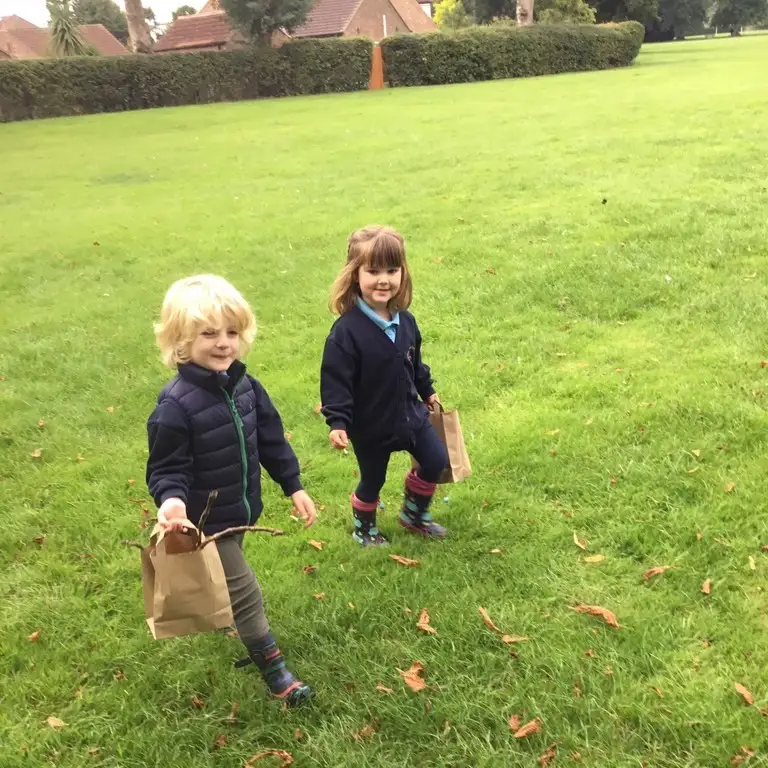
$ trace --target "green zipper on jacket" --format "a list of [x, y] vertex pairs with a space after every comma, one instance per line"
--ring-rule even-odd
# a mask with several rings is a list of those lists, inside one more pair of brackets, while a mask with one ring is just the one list
[[[242, 467], [242, 479], [243, 501], [248, 514], [248, 524], [252, 523], [252, 514], [250, 505], [247, 498], [248, 470], [248, 465], [246, 445], [244, 434], [244, 424], [232, 398], [227, 391], [222, 388], [226, 400], [234, 421], [240, 447]], [[239, 383], [239, 380], [233, 389], [234, 391]]]

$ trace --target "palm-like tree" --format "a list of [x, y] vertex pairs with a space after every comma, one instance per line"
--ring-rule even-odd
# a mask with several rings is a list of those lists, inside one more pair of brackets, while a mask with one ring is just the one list
[[50, 16], [51, 38], [51, 52], [54, 56], [63, 57], [85, 55], [89, 53], [89, 47], [82, 37], [76, 20], [69, 4], [69, 0], [47, 0], [47, 6]]

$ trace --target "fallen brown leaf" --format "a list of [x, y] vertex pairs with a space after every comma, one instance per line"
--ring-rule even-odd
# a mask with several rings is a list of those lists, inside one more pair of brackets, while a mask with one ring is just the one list
[[283, 750], [270, 749], [259, 753], [246, 760], [245, 764], [245, 768], [252, 768], [254, 763], [266, 757], [276, 757], [282, 759], [281, 768], [287, 768], [294, 763], [294, 757], [288, 752]]
[[652, 690], [657, 694], [659, 698], [663, 698], [663, 694], [659, 688], [657, 687], [651, 687]]
[[382, 692], [390, 695], [394, 693], [393, 689], [389, 688], [385, 686], [380, 682], [379, 682], [376, 687], [376, 691]]
[[215, 738], [210, 751], [215, 751], [225, 746], [228, 742], [228, 737], [222, 733], [218, 733]]
[[579, 681], [574, 681], [573, 688], [573, 693], [575, 697], [579, 697], [579, 699], [582, 695], [582, 690], [580, 686]]
[[703, 535], [702, 531], [698, 531], [697, 534], [697, 540], [700, 541], [703, 539]]
[[45, 540], [45, 535], [42, 535], [35, 537], [32, 541], [37, 544], [41, 546], [42, 546]]
[[359, 742], [370, 739], [376, 732], [376, 726], [369, 724], [364, 726], [360, 729], [352, 734], [352, 738], [356, 741]]
[[288, 431], [286, 432], [285, 432], [284, 436], [287, 441], [291, 441], [292, 439], [292, 432]]
[[761, 551], [768, 552], [768, 545], [764, 545], [762, 546], [761, 547]]
[[725, 493], [730, 493], [735, 489], [736, 485], [735, 483], [731, 482], [726, 485], [724, 489]]
[[205, 707], [205, 703], [203, 699], [196, 695], [191, 697], [190, 702], [193, 707], [197, 709], [201, 709]]
[[326, 597], [324, 592], [319, 592], [321, 593], [317, 593], [313, 594], [313, 597], [318, 600], [322, 600]]
[[587, 556], [583, 558], [584, 562], [587, 563], [593, 564], [601, 562], [606, 559], [604, 554], [600, 554], [593, 555]]
[[430, 625], [430, 617], [426, 608], [423, 608], [420, 613], [418, 623], [417, 621], [416, 627], [421, 630], [427, 633], [432, 634], [437, 634], [437, 630]]
[[127, 676], [119, 669], [115, 670], [115, 671], [113, 676], [115, 680], [123, 680], [127, 679]]
[[308, 575], [314, 573], [317, 569], [317, 567], [312, 565], [306, 565], [302, 567], [302, 571], [303, 573]]
[[87, 753], [89, 757], [93, 757], [97, 756], [100, 752], [100, 748], [96, 747], [92, 747], [90, 748], [89, 748]]
[[349, 601], [348, 604], [347, 604], [350, 609], [355, 610], [355, 604], [351, 601]]
[[611, 665], [606, 665], [604, 671], [603, 675], [609, 677], [613, 675], [613, 670]]
[[317, 540], [310, 540], [309, 543], [312, 547], [321, 552], [326, 544], [326, 542]]
[[37, 631], [35, 631], [27, 637], [27, 640], [32, 643], [36, 642], [39, 638], [40, 632], [38, 629]]
[[701, 451], [698, 449], [694, 449], [690, 452], [697, 458], [699, 458], [701, 455]]
[[580, 540], [577, 535], [575, 531], [573, 533], [573, 541], [576, 546], [581, 549], [585, 551], [587, 550], [587, 544], [585, 540]]
[[580, 604], [572, 608], [575, 612], [583, 613], [602, 618], [608, 625], [617, 629], [621, 628], [614, 613], [609, 610], [599, 606], [593, 606]]
[[417, 567], [421, 565], [419, 561], [407, 558], [397, 555], [392, 555], [392, 554], [388, 557], [398, 563], [404, 566], [409, 567]]
[[580, 761], [581, 760], [581, 756], [579, 752], [572, 752], [571, 755], [571, 759], [576, 762]]
[[669, 570], [673, 570], [678, 568], [671, 566], [658, 566], [650, 569], [646, 571], [643, 575], [644, 580], [649, 581], [653, 577], [661, 574]]
[[521, 727], [514, 734], [514, 738], [519, 739], [524, 738], [530, 735], [540, 732], [542, 728], [542, 723], [541, 719], [537, 717]]
[[45, 428], [45, 421], [42, 419], [40, 419], [38, 423], [38, 426], [41, 430]]
[[294, 732], [294, 737], [297, 741], [301, 741], [305, 739], [305, 734], [301, 730], [297, 728]]
[[134, 487], [136, 482], [135, 479], [131, 478], [132, 479], [128, 479], [127, 483], [128, 487]]
[[730, 763], [733, 766], [738, 766], [755, 755], [755, 751], [749, 747], [744, 745], [740, 747], [740, 752], [736, 754], [731, 758]]
[[106, 411], [111, 414], [114, 414], [116, 409], [112, 406], [106, 407]]
[[552, 761], [556, 759], [557, 751], [556, 753], [557, 743], [553, 743], [547, 747], [545, 753], [540, 756], [537, 761], [542, 768], [546, 768]]
[[491, 629], [496, 632], [501, 634], [502, 630], [497, 627], [492, 620], [489, 615], [485, 608], [481, 607], [477, 610], [483, 619], [484, 623]]
[[416, 660], [407, 671], [397, 670], [403, 678], [406, 685], [415, 692], [418, 692], [425, 689], [427, 685], [422, 676], [425, 672], [425, 667], [423, 662]]
[[764, 717], [768, 718], [768, 708], [761, 708], [760, 711], [761, 715]]
[[504, 634], [502, 637], [502, 642], [506, 644], [514, 644], [529, 641], [529, 638], [525, 636], [520, 636]]
[[85, 461], [85, 459], [81, 454], [77, 454], [75, 458], [78, 463], [81, 463]]
[[59, 730], [63, 728], [67, 725], [64, 721], [54, 716], [51, 716], [47, 718], [46, 722], [48, 726], [54, 729]]
[[43, 453], [42, 449], [37, 449], [30, 453], [30, 458], [35, 459], [39, 459], [42, 457], [42, 453]]
[[708, 577], [702, 585], [701, 590], [703, 594], [707, 595], [711, 594], [711, 590], [712, 586], [711, 581]]
[[513, 731], [513, 733], [517, 732], [520, 728], [521, 718], [518, 714], [513, 714], [508, 721], [509, 728]]
[[240, 706], [238, 702], [234, 701], [231, 708], [230, 714], [226, 718], [229, 723], [233, 723], [237, 721]]
[[746, 705], [750, 706], [754, 705], [754, 698], [750, 691], [746, 687], [739, 683], [735, 683], [734, 687], [736, 691], [743, 699]]
[[319, 403], [314, 407], [314, 412], [316, 415], [320, 415], [322, 411], [322, 405], [323, 404]]
[[590, 658], [594, 658], [595, 654], [594, 650], [590, 648], [585, 651], [585, 656]]

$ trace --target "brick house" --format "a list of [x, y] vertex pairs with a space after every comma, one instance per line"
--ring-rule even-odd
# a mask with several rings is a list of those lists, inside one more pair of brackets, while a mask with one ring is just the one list
[[[427, 10], [416, 0], [316, 0], [306, 22], [291, 34], [286, 32], [276, 33], [273, 39], [273, 45], [278, 45], [290, 38], [341, 37], [367, 37], [377, 42], [385, 36], [400, 33], [432, 31], [436, 28]], [[220, 10], [218, 0], [210, 0], [197, 15], [180, 17], [171, 25], [155, 47], [157, 53], [226, 50], [242, 47], [244, 39], [237, 30], [233, 30], [224, 11]]]
[[[49, 57], [51, 34], [49, 28], [40, 28], [17, 16], [0, 17], [0, 60], [38, 59]], [[95, 47], [101, 55], [111, 56], [128, 54], [128, 50], [101, 24], [88, 24], [78, 27], [85, 42]]]

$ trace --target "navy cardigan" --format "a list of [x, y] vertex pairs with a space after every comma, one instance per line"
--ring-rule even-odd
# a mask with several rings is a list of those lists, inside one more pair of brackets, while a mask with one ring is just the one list
[[424, 423], [428, 412], [424, 403], [434, 392], [429, 367], [421, 361], [421, 336], [414, 317], [408, 312], [401, 310], [395, 342], [356, 306], [339, 317], [334, 324], [326, 341], [321, 368], [321, 399], [323, 412], [330, 429], [344, 429], [356, 446], [390, 447], [408, 440]]

